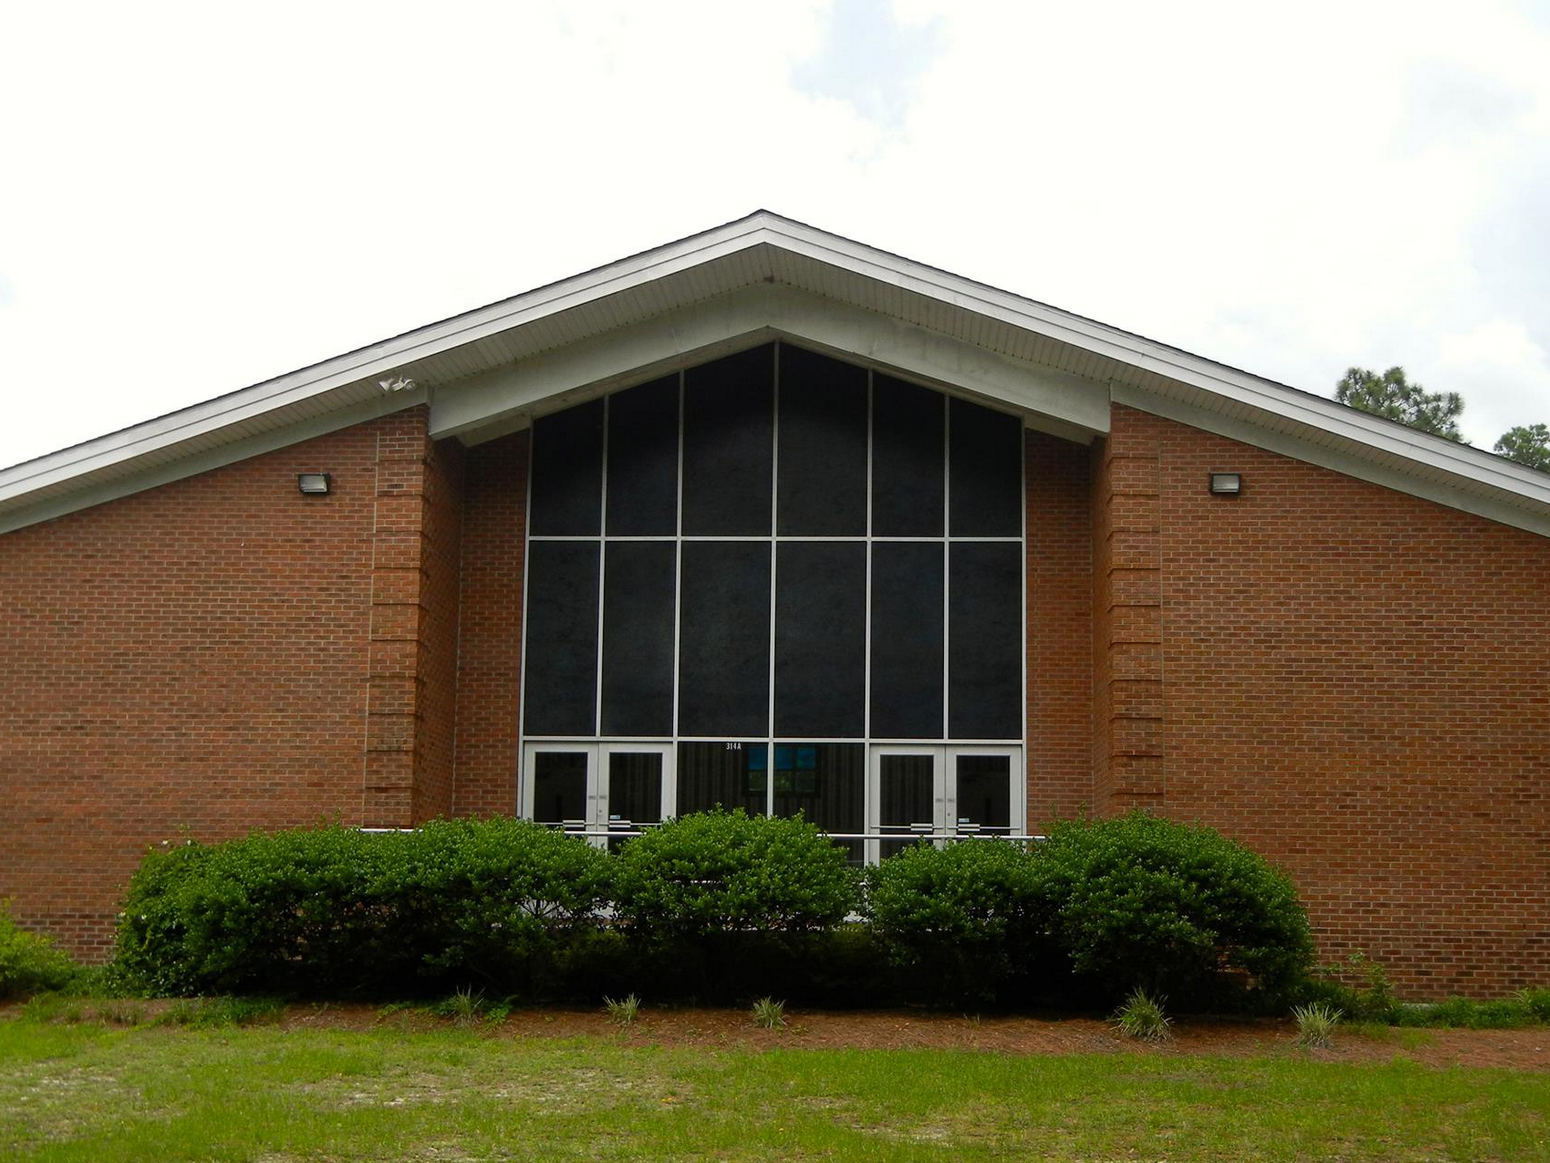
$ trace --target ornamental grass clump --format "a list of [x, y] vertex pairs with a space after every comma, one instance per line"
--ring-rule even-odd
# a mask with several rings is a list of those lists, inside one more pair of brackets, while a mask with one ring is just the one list
[[621, 999], [616, 999], [605, 996], [603, 1000], [606, 1013], [612, 1021], [621, 1026], [631, 1026], [638, 1017], [641, 1001], [634, 992]]
[[752, 1008], [753, 1021], [762, 1028], [772, 1030], [786, 1027], [787, 1022], [785, 1015], [785, 1001], [767, 997], [755, 1001]]
[[1165, 1014], [1162, 998], [1155, 998], [1142, 989], [1134, 989], [1126, 1000], [1114, 1014], [1112, 1020], [1115, 1029], [1126, 1037], [1156, 1043], [1172, 1037], [1172, 1020]]
[[1314, 1002], [1294, 1007], [1292, 1013], [1298, 1032], [1296, 1044], [1304, 1049], [1327, 1048], [1332, 1045], [1334, 1032], [1341, 1019], [1339, 1011], [1329, 1004], [1321, 1002]]

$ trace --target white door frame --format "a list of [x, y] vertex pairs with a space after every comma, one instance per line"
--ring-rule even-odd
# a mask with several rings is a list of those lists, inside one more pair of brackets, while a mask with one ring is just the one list
[[521, 799], [521, 814], [524, 819], [534, 819], [534, 793], [536, 758], [541, 753], [583, 754], [587, 757], [586, 800], [583, 818], [575, 822], [586, 828], [594, 827], [598, 811], [598, 744], [586, 742], [567, 743], [557, 742], [525, 743], [523, 753]]
[[[866, 818], [866, 831], [874, 836], [881, 832], [880, 807], [880, 780], [882, 758], [889, 756], [924, 756], [932, 759], [933, 831], [939, 835], [944, 831], [946, 806], [946, 768], [943, 745], [937, 744], [885, 744], [871, 744], [869, 750], [868, 775], [865, 792]], [[865, 842], [865, 860], [869, 865], [878, 863], [881, 856], [881, 839], [872, 839]]]
[[587, 762], [585, 814], [577, 823], [586, 830], [601, 831], [608, 828], [608, 757], [615, 753], [635, 754], [648, 753], [662, 755], [662, 816], [664, 820], [676, 815], [676, 749], [673, 744], [657, 742], [613, 742], [605, 743], [544, 741], [524, 744], [523, 754], [520, 808], [523, 819], [533, 819], [536, 758], [541, 753], [585, 754]]
[[[957, 759], [961, 756], [972, 755], [1003, 756], [1008, 757], [1009, 797], [1009, 831], [1015, 835], [1025, 833], [1027, 826], [1026, 803], [1026, 780], [1020, 777], [1022, 773], [1021, 761], [1022, 749], [1015, 745], [951, 745], [946, 745], [943, 765], [947, 796], [945, 819], [947, 835], [958, 835], [958, 804], [956, 770]], [[978, 831], [969, 831], [962, 834], [969, 836], [980, 835]]]
[[656, 754], [661, 756], [661, 817], [664, 821], [676, 816], [676, 746], [670, 743], [654, 742], [611, 742], [598, 745], [597, 776], [598, 789], [594, 827], [605, 830], [609, 828], [611, 821], [609, 810], [609, 757], [615, 754]]

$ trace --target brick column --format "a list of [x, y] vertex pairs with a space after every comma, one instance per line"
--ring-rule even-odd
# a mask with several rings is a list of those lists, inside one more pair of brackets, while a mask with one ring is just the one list
[[1159, 438], [1153, 417], [1116, 405], [1095, 484], [1095, 534], [1097, 651], [1094, 706], [1102, 721], [1095, 724], [1094, 810], [1111, 815], [1138, 806], [1160, 805], [1164, 792], [1162, 692], [1163, 672], [1159, 531], [1160, 481]]

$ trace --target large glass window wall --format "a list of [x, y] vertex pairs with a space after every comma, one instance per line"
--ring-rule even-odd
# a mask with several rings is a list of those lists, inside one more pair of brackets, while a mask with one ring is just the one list
[[[573, 830], [597, 831], [718, 805], [804, 816], [834, 834], [873, 837], [884, 815], [920, 814], [921, 770], [932, 769], [931, 834], [953, 832], [960, 779], [1006, 832], [1021, 831], [1024, 682], [1023, 447], [1020, 418], [785, 343], [757, 347], [543, 417], [534, 426], [524, 630], [522, 810]], [[902, 841], [857, 840], [851, 855], [876, 857]], [[988, 748], [989, 765], [958, 762], [965, 748]]]

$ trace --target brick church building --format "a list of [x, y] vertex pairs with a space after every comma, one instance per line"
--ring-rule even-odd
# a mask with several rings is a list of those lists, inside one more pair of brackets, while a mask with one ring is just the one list
[[1058, 819], [1143, 808], [1221, 828], [1287, 867], [1303, 892], [1326, 959], [1363, 949], [1415, 995], [1492, 994], [1550, 979], [1550, 475], [765, 212], [0, 472], [0, 898], [82, 956], [107, 955], [125, 882], [149, 844], [329, 821], [393, 829], [448, 815], [515, 813], [595, 836], [718, 804], [807, 816], [868, 862], [922, 837], [1034, 835]]

